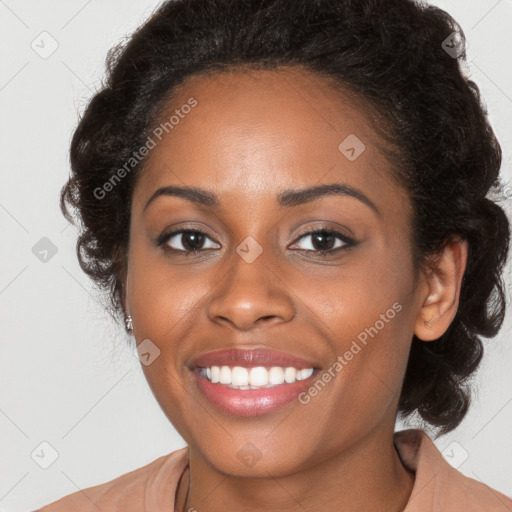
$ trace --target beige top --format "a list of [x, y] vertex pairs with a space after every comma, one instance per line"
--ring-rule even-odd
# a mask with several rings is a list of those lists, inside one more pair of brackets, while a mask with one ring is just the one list
[[[480, 482], [465, 476], [450, 465], [427, 434], [419, 429], [409, 429], [394, 433], [395, 445], [405, 466], [415, 472], [415, 480], [411, 495], [404, 512], [512, 512], [512, 499]], [[185, 447], [157, 459], [145, 466], [122, 475], [108, 482], [73, 493], [43, 507], [36, 512], [115, 512], [173, 512], [176, 490], [180, 479], [188, 464], [188, 448]]]

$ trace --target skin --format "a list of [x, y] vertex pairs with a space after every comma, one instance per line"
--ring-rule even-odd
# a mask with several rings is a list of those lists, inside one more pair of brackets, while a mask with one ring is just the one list
[[[413, 267], [410, 224], [412, 211], [408, 194], [391, 178], [391, 164], [385, 159], [363, 104], [347, 93], [330, 88], [325, 79], [299, 67], [226, 73], [191, 77], [177, 90], [162, 118], [166, 119], [192, 96], [199, 103], [152, 150], [134, 189], [123, 299], [126, 313], [132, 315], [137, 344], [148, 337], [162, 353], [143, 370], [153, 393], [171, 422], [189, 446], [189, 467], [182, 477], [177, 493], [176, 510], [313, 511], [400, 511], [406, 506], [414, 483], [414, 475], [404, 468], [392, 444], [399, 396], [413, 333], [426, 342], [438, 338], [449, 326], [456, 312], [467, 253], [467, 243], [459, 241], [447, 244], [434, 269], [419, 272]], [[330, 368], [364, 329], [374, 325], [397, 302], [403, 307], [307, 405], [294, 401], [274, 412], [254, 418], [237, 417], [218, 410], [202, 394], [188, 365], [198, 354], [234, 346], [275, 348], [312, 361], [323, 370]], [[352, 196], [328, 195], [295, 207], [279, 207], [276, 196], [284, 190], [337, 182], [357, 189], [373, 202], [379, 213]], [[170, 185], [202, 187], [216, 194], [221, 206], [216, 210], [179, 197], [162, 196], [143, 208], [157, 188]], [[181, 228], [200, 229], [207, 234], [196, 255], [178, 251], [190, 247], [190, 236], [178, 234], [164, 244], [177, 250], [169, 253], [154, 242], [163, 233]], [[353, 247], [336, 238], [330, 247], [305, 231], [330, 227], [357, 241]], [[349, 161], [337, 147], [350, 134], [355, 134], [367, 147], [354, 161]], [[249, 264], [235, 250], [248, 235], [256, 240], [264, 252]], [[262, 457], [250, 468], [236, 454], [250, 441]], [[322, 258], [317, 248], [344, 247]]]

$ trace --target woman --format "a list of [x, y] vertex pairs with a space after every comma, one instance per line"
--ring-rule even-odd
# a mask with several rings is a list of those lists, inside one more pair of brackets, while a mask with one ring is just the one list
[[62, 192], [62, 210], [76, 209], [83, 224], [77, 252], [84, 272], [110, 292], [114, 314], [125, 317], [126, 328], [135, 338], [143, 369], [157, 401], [188, 446], [114, 480], [64, 497], [41, 511], [198, 511], [243, 510], [502, 511], [512, 509], [512, 499], [450, 467], [423, 429], [394, 432], [396, 417], [416, 414], [443, 435], [458, 426], [468, 410], [470, 396], [464, 385], [483, 357], [480, 336], [494, 337], [503, 322], [505, 302], [502, 272], [508, 251], [509, 225], [503, 210], [486, 196], [498, 183], [501, 153], [475, 84], [463, 76], [464, 36], [456, 22], [442, 10], [405, 0], [257, 0], [181, 0], [164, 3], [127, 43], [110, 52], [108, 83], [91, 101], [73, 137], [71, 151], [72, 175]]

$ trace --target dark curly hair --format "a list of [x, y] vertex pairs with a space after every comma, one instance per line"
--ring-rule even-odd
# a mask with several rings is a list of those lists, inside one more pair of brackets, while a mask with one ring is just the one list
[[81, 267], [110, 298], [109, 312], [115, 319], [123, 313], [123, 273], [126, 268], [132, 190], [145, 162], [144, 158], [104, 197], [98, 198], [97, 191], [125, 165], [155, 127], [172, 92], [189, 76], [247, 68], [257, 69], [281, 66], [303, 66], [365, 102], [377, 132], [388, 142], [383, 150], [394, 164], [395, 179], [409, 191], [414, 213], [412, 229], [415, 269], [424, 268], [447, 242], [455, 238], [467, 240], [469, 248], [457, 314], [447, 331], [439, 339], [426, 343], [414, 336], [397, 411], [405, 418], [417, 412], [423, 420], [445, 433], [459, 425], [468, 410], [470, 400], [469, 379], [479, 365], [483, 351], [481, 337], [494, 337], [504, 322], [505, 297], [502, 273], [509, 250], [509, 223], [503, 209], [487, 196], [490, 191], [501, 190], [499, 180], [502, 151], [489, 123], [477, 85], [465, 76], [465, 35], [455, 20], [442, 9], [412, 0], [178, 0], [165, 2], [125, 41], [111, 49], [107, 57], [107, 78], [86, 108], [73, 135], [70, 152], [72, 175], [61, 191], [61, 208], [68, 221], [75, 223], [68, 207], [75, 209], [82, 224], [76, 248]]

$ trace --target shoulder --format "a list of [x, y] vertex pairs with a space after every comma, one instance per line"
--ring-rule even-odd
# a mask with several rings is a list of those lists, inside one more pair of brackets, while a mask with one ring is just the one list
[[172, 493], [176, 488], [179, 479], [188, 462], [188, 446], [160, 457], [148, 464], [118, 477], [105, 483], [77, 491], [40, 508], [35, 512], [61, 512], [73, 510], [73, 512], [96, 512], [100, 510], [104, 512], [139, 512], [143, 510], [167, 510], [170, 502], [163, 502], [172, 498]]
[[512, 499], [481, 482], [466, 476], [449, 464], [427, 433], [419, 429], [409, 429], [395, 433], [394, 437], [396, 446], [404, 465], [416, 473], [415, 481], [411, 495], [404, 512], [439, 512], [447, 510], [454, 512], [460, 511], [467, 512], [504, 512], [512, 509]]

